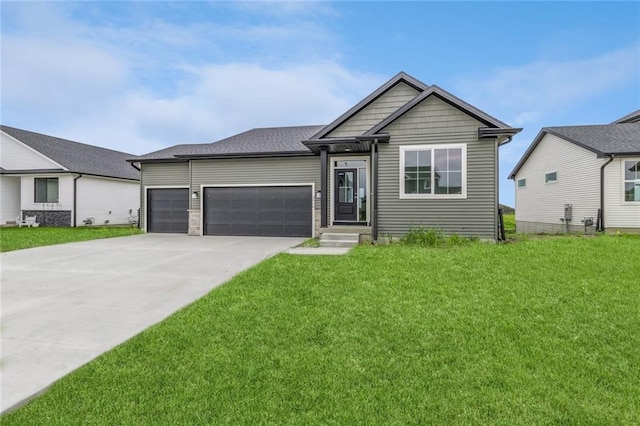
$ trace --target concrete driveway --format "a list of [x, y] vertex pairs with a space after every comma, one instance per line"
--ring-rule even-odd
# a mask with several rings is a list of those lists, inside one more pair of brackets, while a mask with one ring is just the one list
[[1, 411], [5, 411], [42, 392], [58, 379], [204, 295], [239, 272], [279, 252], [303, 242], [301, 238], [236, 237], [192, 237], [169, 234], [146, 234], [134, 236], [35, 248], [1, 254], [2, 287], [1, 292]]

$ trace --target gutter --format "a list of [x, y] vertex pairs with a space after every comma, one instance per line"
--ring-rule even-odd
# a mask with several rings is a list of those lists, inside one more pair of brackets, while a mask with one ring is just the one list
[[77, 180], [81, 178], [83, 176], [82, 174], [78, 174], [78, 176], [73, 179], [73, 225], [71, 226], [76, 227], [77, 225]]
[[603, 164], [600, 168], [600, 211], [597, 229], [596, 230], [601, 232], [605, 230], [604, 221], [605, 208], [604, 197], [604, 170], [607, 165], [611, 163], [614, 159], [614, 154], [609, 154], [609, 160]]

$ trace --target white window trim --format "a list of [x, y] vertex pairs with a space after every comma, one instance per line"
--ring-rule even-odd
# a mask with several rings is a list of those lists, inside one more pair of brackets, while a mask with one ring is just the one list
[[[334, 184], [335, 170], [345, 167], [335, 167], [335, 161], [366, 161], [366, 171], [367, 199], [372, 200], [370, 169], [371, 166], [370, 157], [366, 156], [343, 156], [337, 155], [335, 156], [329, 156], [330, 167], [329, 170], [328, 196], [330, 208], [330, 223], [333, 224], [335, 220], [334, 217], [335, 213], [334, 190]], [[366, 215], [367, 223], [371, 223], [370, 213], [371, 211], [371, 203], [367, 201], [367, 210]]]
[[625, 165], [626, 161], [640, 162], [640, 158], [621, 158], [620, 170], [621, 172], [621, 183], [620, 187], [621, 193], [621, 199], [622, 205], [636, 205], [640, 204], [640, 200], [638, 201], [627, 201], [625, 198], [625, 188], [626, 184], [625, 173]]
[[[467, 144], [435, 144], [433, 145], [408, 145], [399, 147], [399, 199], [467, 199]], [[462, 178], [462, 194], [405, 194], [405, 167], [404, 160], [406, 151], [432, 150], [441, 149], [461, 149], [462, 155]]]
[[[521, 178], [516, 179], [516, 188], [519, 189], [526, 189], [527, 187], [527, 178], [525, 177]], [[524, 181], [524, 185], [523, 186], [519, 186], [519, 182], [521, 181]]]
[[[547, 185], [554, 184], [556, 184], [558, 183], [558, 172], [556, 171], [553, 171], [545, 173], [545, 177], [544, 177], [546, 186]], [[552, 174], [555, 173], [556, 175], [556, 179], [552, 181], [548, 181], [547, 178], [548, 175]]]

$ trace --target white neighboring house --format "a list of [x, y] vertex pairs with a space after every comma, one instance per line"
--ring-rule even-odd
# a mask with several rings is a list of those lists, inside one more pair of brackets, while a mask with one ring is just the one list
[[129, 154], [1, 125], [0, 133], [0, 226], [29, 216], [36, 216], [39, 224], [43, 226], [83, 226], [90, 221], [97, 225], [127, 224], [137, 216], [140, 203], [140, 172], [125, 160], [134, 157]]
[[591, 219], [598, 230], [640, 232], [640, 109], [608, 125], [598, 125], [547, 127], [542, 129], [508, 177], [515, 181], [516, 231], [522, 233], [548, 233], [571, 232], [584, 230], [585, 220]]

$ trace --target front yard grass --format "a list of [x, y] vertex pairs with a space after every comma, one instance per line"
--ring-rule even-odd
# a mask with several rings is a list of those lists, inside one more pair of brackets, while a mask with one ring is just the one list
[[420, 248], [400, 245], [356, 247], [349, 255], [338, 257], [278, 255], [242, 274], [186, 308], [56, 383], [49, 391], [26, 406], [2, 417], [2, 425], [218, 424], [568, 424], [619, 425], [640, 423], [640, 261], [640, 237], [601, 236], [536, 239], [500, 245], [478, 243], [446, 248]]
[[115, 227], [88, 227], [66, 228], [40, 227], [35, 228], [25, 227], [0, 227], [0, 252], [4, 252], [34, 247], [89, 240], [134, 235], [143, 232], [135, 227]]

